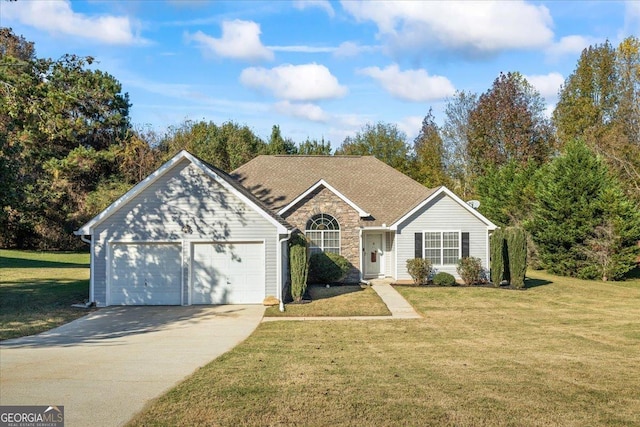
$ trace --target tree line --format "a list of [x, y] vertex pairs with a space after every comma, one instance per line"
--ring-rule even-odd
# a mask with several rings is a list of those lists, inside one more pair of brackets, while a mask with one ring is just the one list
[[559, 92], [559, 102], [550, 118], [543, 98], [520, 72], [502, 72], [482, 95], [462, 90], [446, 101], [443, 124], [439, 126], [429, 108], [417, 137], [412, 142], [396, 125], [382, 122], [369, 124], [334, 148], [325, 139], [297, 142], [284, 136], [275, 124], [268, 140], [260, 139], [247, 124], [186, 121], [161, 133], [135, 128], [129, 120], [130, 99], [114, 76], [90, 68], [94, 58], [68, 54], [57, 60], [37, 57], [34, 44], [5, 27], [0, 29], [0, 215], [0, 247], [51, 249], [78, 249], [83, 244], [70, 233], [183, 148], [224, 171], [230, 171], [261, 154], [373, 155], [429, 187], [446, 185], [466, 200], [479, 198], [482, 212], [500, 226], [524, 226], [530, 234], [530, 257], [535, 263], [554, 272], [584, 277], [619, 278], [632, 266], [640, 234], [638, 214], [640, 197], [640, 40], [629, 36], [615, 48], [608, 42], [587, 47]]

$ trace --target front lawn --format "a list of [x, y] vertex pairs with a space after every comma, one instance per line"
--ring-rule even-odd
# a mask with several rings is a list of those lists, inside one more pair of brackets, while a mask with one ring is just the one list
[[74, 303], [82, 302], [89, 298], [89, 253], [64, 253], [0, 250], [0, 340], [35, 334], [63, 324], [87, 314], [87, 310], [70, 307]]
[[286, 304], [285, 311], [280, 313], [278, 306], [268, 308], [264, 315], [268, 317], [301, 317], [324, 316], [386, 316], [391, 314], [387, 307], [373, 289], [367, 286], [355, 285], [340, 285], [327, 288], [322, 285], [309, 285], [308, 292], [312, 302], [301, 304]]
[[402, 287], [397, 288], [426, 318], [409, 320], [298, 322], [264, 322], [248, 340], [206, 366], [153, 403], [134, 419], [130, 425], [296, 425], [313, 426], [340, 425], [393, 426], [400, 425], [527, 426], [640, 425], [640, 280], [618, 283], [601, 283], [561, 278], [533, 271], [531, 284], [536, 286], [525, 291], [459, 287], [450, 288]]

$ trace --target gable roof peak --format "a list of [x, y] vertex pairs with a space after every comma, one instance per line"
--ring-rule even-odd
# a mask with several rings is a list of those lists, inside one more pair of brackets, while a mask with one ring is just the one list
[[181, 150], [170, 159], [140, 182], [115, 201], [100, 213], [73, 233], [77, 235], [92, 235], [93, 228], [108, 218], [114, 213], [163, 176], [170, 170], [185, 159], [232, 193], [254, 209], [269, 221], [275, 225], [279, 233], [283, 234], [294, 228], [269, 208], [257, 197], [240, 184], [228, 174], [220, 169], [202, 160], [185, 150]]

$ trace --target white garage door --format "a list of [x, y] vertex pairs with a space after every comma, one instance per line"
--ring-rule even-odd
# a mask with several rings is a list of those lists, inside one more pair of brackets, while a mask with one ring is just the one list
[[113, 244], [111, 250], [110, 300], [109, 305], [181, 305], [181, 244]]
[[237, 243], [229, 244], [199, 243], [193, 245], [191, 304], [245, 304], [262, 303], [265, 296], [264, 247], [263, 243]]

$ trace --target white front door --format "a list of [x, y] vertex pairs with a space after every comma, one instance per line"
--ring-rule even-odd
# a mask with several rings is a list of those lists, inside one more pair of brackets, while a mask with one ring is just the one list
[[379, 277], [383, 269], [381, 268], [383, 252], [382, 247], [382, 236], [381, 232], [376, 234], [365, 234], [365, 241], [364, 251], [365, 263], [365, 276], [370, 277]]

